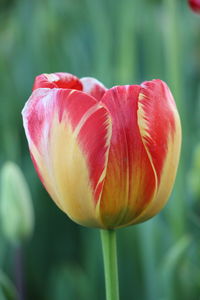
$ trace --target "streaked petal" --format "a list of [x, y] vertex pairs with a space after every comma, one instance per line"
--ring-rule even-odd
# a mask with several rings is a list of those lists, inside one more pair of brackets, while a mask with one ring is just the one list
[[107, 110], [98, 103], [91, 97], [79, 91], [59, 89], [38, 89], [33, 92], [23, 111], [24, 125], [34, 163], [41, 179], [50, 195], [61, 209], [65, 212], [75, 221], [83, 225], [92, 226], [101, 226], [101, 220], [99, 220], [96, 211], [99, 209], [97, 204], [101, 194], [105, 177], [111, 132], [111, 122]]
[[95, 98], [99, 101], [100, 101], [104, 94], [107, 89], [106, 88], [101, 82], [94, 78], [90, 77], [83, 77], [85, 78], [81, 78], [80, 80], [83, 86], [83, 91], [88, 94], [94, 97]]
[[112, 88], [105, 93], [101, 101], [106, 106], [112, 117], [112, 136], [107, 169], [107, 173], [104, 185], [100, 206], [100, 210], [103, 222], [108, 227], [116, 227], [127, 224], [139, 215], [144, 209], [152, 198], [156, 188], [156, 182], [155, 175], [150, 162], [145, 148], [143, 144], [138, 126], [137, 118], [138, 100], [140, 86], [133, 85], [131, 86], [120, 86]]
[[62, 72], [60, 72], [58, 73], [44, 74], [38, 75], [35, 79], [33, 87], [33, 90], [40, 88], [50, 88], [50, 89], [54, 88], [71, 89], [82, 90], [82, 85], [79, 79], [75, 76], [71, 74]]
[[150, 204], [134, 222], [142, 221], [158, 213], [165, 204], [171, 192], [175, 178], [179, 159], [181, 142], [181, 129], [180, 120], [172, 94], [166, 84], [160, 80], [154, 80], [149, 82], [144, 82], [140, 91], [138, 106], [138, 120], [141, 137], [153, 168], [155, 174], [157, 178], [157, 192]]

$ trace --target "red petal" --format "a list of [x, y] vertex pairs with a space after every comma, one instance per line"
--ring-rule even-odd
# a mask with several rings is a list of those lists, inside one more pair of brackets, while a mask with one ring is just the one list
[[77, 222], [90, 226], [100, 226], [95, 206], [101, 194], [105, 177], [111, 132], [111, 123], [109, 115], [106, 109], [96, 102], [96, 100], [83, 92], [73, 90], [55, 89], [37, 89], [33, 93], [26, 105], [23, 112], [24, 125], [30, 148], [37, 170], [47, 190], [58, 205], [73, 219]]
[[181, 138], [181, 129], [180, 120], [172, 94], [166, 84], [160, 80], [154, 80], [149, 82], [144, 82], [140, 91], [138, 107], [138, 120], [141, 136], [157, 179], [157, 192], [149, 205], [134, 221], [134, 223], [140, 222], [150, 218], [159, 212], [163, 207], [168, 199], [172, 189], [176, 174], [180, 154]]
[[83, 91], [97, 99], [99, 101], [100, 101], [107, 89], [106, 88], [103, 84], [96, 79], [91, 77], [85, 77], [80, 80], [83, 85]]
[[119, 86], [107, 91], [101, 101], [106, 106], [112, 117], [112, 136], [108, 162], [106, 179], [104, 185], [101, 202], [101, 215], [104, 223], [109, 227], [124, 225], [134, 219], [146, 206], [153, 196], [156, 186], [155, 178], [153, 170], [146, 151], [143, 144], [139, 130], [137, 121], [138, 99], [140, 88], [140, 86], [133, 85], [131, 86]]
[[152, 80], [154, 81], [145, 82], [141, 85], [142, 87], [140, 91], [139, 98], [139, 114], [141, 109], [143, 114], [142, 118], [138, 117], [139, 122], [144, 122], [141, 124], [139, 124], [141, 131], [142, 137], [150, 155], [156, 172], [159, 184], [164, 161], [167, 153], [168, 147], [168, 140], [169, 132], [173, 133], [175, 129], [175, 125], [174, 114], [175, 104], [172, 96], [167, 86], [163, 81], [159, 80]]
[[67, 73], [59, 72], [61, 73], [42, 74], [36, 77], [33, 87], [33, 90], [40, 88], [48, 88], [52, 89], [54, 88], [71, 89], [82, 90], [82, 85], [79, 79], [75, 76], [71, 74]]

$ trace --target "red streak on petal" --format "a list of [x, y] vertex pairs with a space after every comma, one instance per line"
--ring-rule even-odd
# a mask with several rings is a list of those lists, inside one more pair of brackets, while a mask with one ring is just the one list
[[144, 82], [140, 91], [141, 99], [139, 100], [142, 105], [145, 114], [144, 119], [147, 125], [147, 133], [144, 137], [145, 144], [147, 147], [152, 159], [152, 161], [156, 171], [159, 184], [163, 166], [167, 152], [168, 148], [168, 140], [169, 134], [173, 134], [175, 130], [175, 123], [173, 111], [175, 104], [172, 96], [167, 86], [163, 81], [159, 80], [152, 80], [154, 81]]
[[68, 114], [69, 114], [71, 125], [74, 130], [77, 125], [77, 124], [83, 116], [83, 112], [85, 112], [90, 109], [90, 108], [96, 104], [96, 100], [88, 95], [82, 92], [71, 90], [66, 90], [64, 93], [62, 90], [58, 90], [56, 94], [56, 106], [58, 107], [59, 117], [59, 121], [61, 122], [64, 117]]
[[101, 203], [101, 208], [103, 212], [108, 215], [115, 212], [115, 217], [121, 210], [121, 216], [118, 215], [116, 222], [129, 222], [134, 216], [138, 215], [151, 199], [151, 197], [155, 189], [155, 177], [148, 157], [142, 141], [138, 126], [137, 116], [138, 104], [138, 97], [140, 90], [140, 86], [133, 85], [131, 86], [121, 86], [115, 87], [105, 93], [101, 101], [103, 102], [111, 114], [113, 127], [108, 163], [107, 172]]
[[90, 177], [94, 194], [95, 202], [97, 203], [103, 186], [104, 178], [100, 181], [100, 177], [104, 170], [106, 166], [106, 161], [105, 163], [107, 152], [109, 147], [108, 138], [108, 128], [109, 124], [108, 115], [107, 111], [102, 107], [92, 114], [82, 126], [78, 135], [78, 139], [83, 147], [84, 152], [87, 157], [88, 167], [90, 171]]
[[[48, 91], [51, 91], [48, 89], [38, 89], [34, 91], [33, 92], [26, 105], [26, 122], [27, 126], [28, 134], [30, 138], [37, 148], [39, 144], [42, 137], [42, 129], [44, 128], [45, 122], [46, 121], [44, 117], [44, 99], [47, 99], [49, 95]], [[50, 114], [52, 118], [52, 115], [53, 111], [51, 109], [50, 112], [47, 105], [46, 110], [46, 117], [47, 115], [50, 119]]]
[[108, 151], [108, 146], [107, 142], [108, 134], [108, 113], [105, 108], [96, 108], [92, 114], [84, 119], [84, 113], [85, 113], [95, 106], [97, 107], [99, 103], [96, 103], [94, 98], [88, 96], [88, 95], [78, 91], [74, 92], [66, 92], [58, 91], [58, 98], [59, 104], [56, 105], [59, 106], [59, 120], [61, 123], [64, 117], [66, 112], [67, 113], [73, 130], [76, 130], [78, 123], [81, 122], [81, 118], [83, 117], [81, 126], [78, 135], [78, 139], [82, 146], [84, 152], [87, 157], [88, 167], [90, 171], [90, 177], [95, 195], [95, 201], [97, 202], [101, 190], [100, 187], [96, 190], [100, 176], [103, 171], [105, 167], [106, 152]]
[[[107, 154], [109, 147], [110, 118], [107, 110], [103, 107], [92, 97], [80, 91], [64, 89], [37, 89], [32, 94], [26, 106], [24, 114], [25, 124], [27, 124], [28, 134], [29, 141], [31, 141], [42, 155], [48, 155], [48, 144], [51, 138], [51, 128], [56, 115], [60, 123], [64, 123], [71, 128], [84, 155], [85, 155], [90, 181], [88, 184], [90, 184], [93, 191], [95, 203], [98, 201], [102, 188], [105, 175], [102, 178], [102, 173], [106, 167], [107, 159]], [[34, 164], [39, 174], [36, 162]]]

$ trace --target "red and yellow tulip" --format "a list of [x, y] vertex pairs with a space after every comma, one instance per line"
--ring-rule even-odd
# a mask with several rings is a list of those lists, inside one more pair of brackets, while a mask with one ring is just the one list
[[163, 208], [171, 192], [175, 178], [179, 159], [181, 140], [181, 127], [178, 112], [172, 95], [166, 84], [160, 80], [155, 80], [136, 85], [117, 86], [108, 89], [94, 78], [84, 78], [80, 79], [68, 73], [56, 73], [52, 74], [43, 74], [36, 77], [32, 93], [23, 110], [23, 116], [24, 126], [33, 162], [39, 176], [46, 189], [59, 208], [77, 223], [87, 226], [105, 228], [114, 228], [126, 226], [144, 221], [154, 216]]

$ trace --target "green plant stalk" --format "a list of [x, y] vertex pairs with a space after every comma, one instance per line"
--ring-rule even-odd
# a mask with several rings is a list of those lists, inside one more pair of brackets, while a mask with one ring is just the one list
[[181, 66], [180, 59], [181, 61], [180, 52], [180, 36], [178, 22], [178, 13], [177, 0], [164, 0], [166, 16], [165, 33], [165, 42], [166, 60], [166, 64], [167, 78], [176, 100], [177, 105], [179, 110], [182, 110], [181, 83], [181, 72], [180, 68]]
[[[93, 44], [93, 53], [94, 55], [93, 68], [95, 75], [99, 80], [104, 82], [104, 84], [108, 85], [113, 85], [112, 80], [112, 67], [111, 63], [112, 53], [112, 42], [111, 19], [106, 8], [105, 2], [97, 0], [89, 1], [91, 0], [86, 0], [86, 3], [89, 14], [94, 41]], [[103, 48], [102, 45], [102, 40], [103, 42]]]
[[125, 6], [123, 0], [117, 2], [118, 4], [116, 10], [118, 10], [117, 24], [118, 32], [117, 56], [115, 78], [116, 82], [119, 82], [120, 85], [125, 84], [136, 84], [137, 76], [137, 53], [136, 30], [137, 25], [136, 22], [136, 5], [138, 9], [139, 4], [132, 0], [128, 0]]
[[106, 293], [106, 300], [119, 300], [119, 291], [118, 274], [117, 257], [116, 236], [116, 232], [113, 230], [106, 230], [102, 229], [101, 232], [101, 237], [103, 254], [104, 266], [105, 279]]
[[[182, 92], [182, 82], [181, 59], [181, 36], [179, 30], [179, 23], [178, 0], [164, 0], [165, 9], [166, 15], [165, 38], [164, 43], [165, 41], [166, 69], [167, 81], [169, 84], [175, 99], [180, 115], [182, 123], [183, 130], [185, 133], [184, 123], [185, 125], [185, 110]], [[183, 143], [182, 148], [182, 158], [179, 165], [179, 170], [178, 175], [176, 181], [176, 187], [174, 191], [174, 197], [177, 201], [173, 201], [173, 205], [169, 205], [169, 210], [170, 212], [169, 217], [172, 228], [176, 238], [180, 238], [185, 231], [185, 205], [184, 207], [185, 197], [183, 190], [185, 173], [184, 158], [185, 155], [184, 150], [185, 148]]]
[[[155, 224], [154, 220], [148, 220], [150, 221], [144, 223], [137, 226], [137, 231], [138, 235], [137, 242], [139, 246], [140, 260], [143, 276], [143, 283], [145, 295], [145, 299], [152, 300], [158, 299], [159, 287], [157, 284], [158, 280], [158, 275], [156, 269], [156, 251], [155, 251], [157, 244], [156, 246], [155, 228]], [[151, 275], [154, 274], [154, 276]]]

